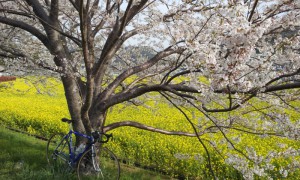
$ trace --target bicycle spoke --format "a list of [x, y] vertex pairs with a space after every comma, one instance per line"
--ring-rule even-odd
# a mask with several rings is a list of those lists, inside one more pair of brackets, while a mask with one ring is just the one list
[[120, 170], [119, 163], [116, 157], [111, 151], [106, 148], [101, 148], [101, 151], [97, 151], [98, 155], [93, 157], [92, 152], [92, 150], [90, 150], [85, 153], [84, 154], [80, 160], [78, 164], [77, 172], [78, 174], [78, 178], [81, 180], [96, 179], [115, 180], [119, 179], [120, 174]]
[[64, 172], [68, 172], [72, 171], [71, 165], [69, 163], [69, 144], [67, 139], [65, 139], [63, 135], [57, 134], [55, 135], [54, 135], [48, 140], [47, 147], [47, 160], [49, 164], [57, 170]]

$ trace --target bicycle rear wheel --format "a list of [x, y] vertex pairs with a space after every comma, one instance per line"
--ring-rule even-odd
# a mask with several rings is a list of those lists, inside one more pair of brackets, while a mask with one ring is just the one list
[[118, 160], [116, 156], [108, 149], [104, 147], [99, 148], [101, 149], [97, 149], [97, 156], [93, 154], [91, 149], [85, 152], [78, 162], [77, 172], [78, 178], [80, 180], [98, 179], [105, 180], [118, 180], [120, 177], [120, 165]]
[[70, 145], [67, 138], [65, 138], [63, 134], [55, 134], [51, 136], [47, 143], [47, 159], [48, 163], [52, 166], [57, 170], [61, 170], [65, 172], [68, 171], [69, 171], [72, 169], [69, 164], [69, 160], [70, 158], [69, 153]]

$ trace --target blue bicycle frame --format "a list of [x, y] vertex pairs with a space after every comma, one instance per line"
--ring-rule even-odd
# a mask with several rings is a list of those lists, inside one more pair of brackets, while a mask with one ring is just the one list
[[[94, 138], [91, 136], [85, 135], [87, 134], [82, 134], [76, 131], [70, 130], [68, 134], [64, 136], [63, 140], [64, 139], [67, 139], [69, 143], [69, 156], [70, 158], [68, 163], [72, 166], [79, 160], [83, 153], [89, 149], [93, 146], [93, 143], [87, 143], [83, 151], [76, 155], [75, 153], [75, 149], [76, 148], [72, 147], [72, 134], [75, 134], [75, 136], [80, 136], [88, 139], [89, 142], [94, 142]], [[63, 141], [62, 139], [61, 143]]]

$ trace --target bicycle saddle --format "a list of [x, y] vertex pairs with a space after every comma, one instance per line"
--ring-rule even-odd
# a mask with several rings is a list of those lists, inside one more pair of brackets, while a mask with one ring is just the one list
[[69, 119], [65, 118], [60, 119], [63, 121], [61, 122], [65, 122], [69, 124], [70, 124], [74, 121]]

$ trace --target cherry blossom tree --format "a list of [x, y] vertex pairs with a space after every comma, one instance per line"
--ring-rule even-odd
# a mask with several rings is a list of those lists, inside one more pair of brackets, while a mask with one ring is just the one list
[[[73, 126], [75, 130], [88, 133], [98, 129], [104, 132], [123, 126], [130, 126], [164, 134], [190, 136], [196, 136], [205, 149], [207, 147], [200, 137], [205, 133], [220, 131], [228, 142], [234, 148], [234, 144], [226, 135], [228, 129], [260, 135], [276, 135], [298, 140], [300, 134], [299, 119], [293, 119], [284, 113], [284, 108], [299, 112], [292, 102], [299, 100], [300, 51], [299, 46], [300, 0], [230, 0], [226, 1], [174, 0], [108, 0], [104, 1], [94, 0], [0, 0], [0, 19], [1, 37], [0, 54], [8, 64], [15, 64], [19, 70], [25, 65], [23, 73], [29, 73], [31, 68], [38, 68], [45, 72], [55, 73], [59, 75], [63, 84], [70, 114], [74, 121]], [[157, 92], [184, 114], [195, 132], [170, 131], [149, 126], [135, 121], [123, 121], [111, 124], [106, 123], [106, 114], [108, 109], [120, 103], [133, 103], [144, 100], [139, 98], [151, 92]], [[191, 117], [182, 109], [186, 105], [205, 115], [206, 119], [201, 120], [197, 125], [192, 122]], [[214, 114], [234, 112], [239, 109], [245, 114], [255, 114], [254, 118], [247, 119], [238, 114], [233, 113], [225, 119]], [[269, 102], [265, 107], [258, 107], [255, 102]], [[230, 159], [227, 161], [238, 168], [237, 161]], [[247, 177], [251, 178], [251, 173], [238, 169]], [[140, 49], [148, 50], [150, 55], [144, 55]], [[258, 169], [250, 171], [255, 173]]]

